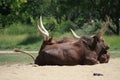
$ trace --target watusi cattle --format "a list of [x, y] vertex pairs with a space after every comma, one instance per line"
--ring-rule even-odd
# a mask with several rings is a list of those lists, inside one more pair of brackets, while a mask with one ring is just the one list
[[71, 30], [74, 36], [78, 38], [79, 39], [72, 39], [74, 40], [68, 39], [65, 40], [65, 39], [58, 41], [53, 40], [52, 38], [48, 36], [49, 34], [45, 28], [44, 27], [42, 23], [42, 17], [40, 17], [40, 27], [38, 24], [38, 28], [40, 32], [41, 33], [42, 33], [44, 37], [44, 40], [38, 55], [36, 59], [35, 60], [35, 64], [42, 65], [79, 65], [77, 64], [84, 65], [91, 65], [101, 63], [107, 63], [109, 60], [109, 55], [107, 49], [108, 51], [109, 47], [105, 42], [102, 37], [105, 32], [106, 32], [107, 28], [109, 25], [109, 19], [108, 17], [104, 26], [99, 33], [93, 36], [83, 36], [81, 37], [77, 36], [73, 30]]
[[[40, 17], [40, 25], [37, 24], [37, 27], [40, 33], [43, 35], [44, 39], [44, 40], [39, 51], [39, 53], [35, 60], [33, 59], [35, 63], [35, 64], [40, 65], [71, 65], [92, 65], [100, 63], [108, 63], [110, 56], [108, 52], [109, 46], [107, 45], [102, 37], [105, 32], [106, 32], [107, 28], [109, 25], [109, 18], [107, 18], [107, 19], [104, 26], [99, 33], [93, 36], [79, 36], [71, 29], [72, 34], [78, 39], [76, 39], [64, 38], [58, 41], [53, 39], [54, 38], [50, 37], [48, 32], [43, 25], [42, 21], [42, 17]], [[21, 52], [25, 52], [17, 49], [14, 51]]]

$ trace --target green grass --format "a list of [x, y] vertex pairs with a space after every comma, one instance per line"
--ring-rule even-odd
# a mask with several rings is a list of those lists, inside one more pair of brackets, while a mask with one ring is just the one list
[[0, 49], [2, 50], [6, 49], [4, 50], [10, 50], [16, 48], [14, 47], [19, 47], [19, 44], [25, 41], [23, 40], [26, 40], [26, 37], [27, 39], [29, 35], [25, 34], [23, 35], [0, 35], [1, 39], [0, 37]]
[[110, 35], [112, 36], [104, 36], [106, 43], [110, 45], [110, 50], [113, 51], [120, 51], [120, 36]]
[[120, 51], [109, 51], [110, 53], [110, 57], [113, 58], [120, 58]]
[[35, 33], [36, 35], [37, 29], [34, 25], [27, 25], [19, 23], [16, 23], [8, 26], [5, 27], [7, 28], [1, 29], [0, 30], [0, 34], [12, 35], [16, 35], [29, 34], [34, 34]]
[[[17, 48], [31, 50], [38, 50], [40, 47], [42, 37], [41, 37], [37, 31], [37, 30], [33, 25], [33, 27], [28, 25], [18, 24], [15, 25], [16, 24], [12, 24], [14, 25], [7, 28], [3, 29], [0, 29], [0, 50], [14, 50], [12, 49]], [[39, 46], [39, 47], [36, 46], [40, 45]]]
[[[7, 34], [1, 35], [0, 33], [0, 50], [11, 50], [15, 48], [25, 49], [30, 50], [39, 50], [40, 46], [42, 42], [43, 38], [43, 37], [39, 35], [41, 34], [31, 35], [27, 34], [17, 35], [5, 35]], [[120, 37], [118, 36], [104, 36], [105, 40], [108, 45], [110, 45], [110, 51], [117, 51], [115, 50], [120, 51], [120, 44], [119, 40], [120, 42]], [[66, 33], [62, 34], [55, 32], [56, 33], [51, 33], [51, 35], [55, 38], [53, 39], [57, 39], [57, 40], [67, 36], [68, 37], [72, 37], [71, 33]]]
[[[38, 32], [36, 27], [31, 25], [32, 26], [28, 25], [26, 25], [19, 23], [15, 23], [17, 24], [9, 25], [11, 26], [4, 28], [6, 29], [0, 29], [0, 50], [13, 50], [14, 48], [18, 48], [28, 50], [39, 50], [40, 46], [42, 42], [43, 38], [39, 32]], [[70, 36], [70, 34], [68, 33], [63, 33], [65, 34], [58, 32], [50, 32], [51, 37], [52, 36], [56, 39], [61, 38], [66, 36]]]
[[[26, 25], [19, 23], [15, 23], [17, 24], [9, 25], [11, 26], [4, 28], [6, 29], [0, 29], [0, 50], [11, 50], [15, 48], [18, 48], [28, 50], [39, 50], [40, 46], [42, 42], [43, 38], [39, 32], [38, 32], [36, 27], [33, 25]], [[105, 40], [107, 43], [108, 44], [110, 45], [110, 51], [114, 51], [115, 50], [120, 51], [120, 36], [116, 36], [112, 35], [113, 36], [104, 36]], [[50, 34], [50, 36], [54, 37], [53, 38], [58, 40], [64, 37], [72, 37], [71, 33], [69, 32], [60, 32], [60, 30], [56, 31], [58, 32], [53, 31], [55, 32], [51, 32], [48, 30]], [[77, 32], [82, 32], [78, 30], [77, 30]]]
[[[34, 62], [31, 57], [30, 57], [27, 55], [20, 53], [21, 54], [17, 53], [15, 54], [0, 54], [0, 64], [6, 64], [19, 63], [34, 63]], [[34, 53], [31, 54], [35, 57], [39, 54]]]

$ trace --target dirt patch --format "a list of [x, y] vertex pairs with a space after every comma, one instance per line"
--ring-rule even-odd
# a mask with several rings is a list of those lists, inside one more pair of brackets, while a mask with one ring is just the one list
[[86, 65], [82, 66], [81, 65], [71, 66], [37, 66], [29, 64], [17, 64], [7, 65], [9, 64], [4, 65], [0, 65], [0, 80], [120, 80], [120, 58], [115, 58], [117, 59], [111, 59], [109, 63], [107, 64], [101, 64], [90, 66]]

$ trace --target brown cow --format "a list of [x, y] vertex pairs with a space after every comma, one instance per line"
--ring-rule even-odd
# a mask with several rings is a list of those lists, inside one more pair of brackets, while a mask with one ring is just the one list
[[[85, 65], [85, 64], [89, 65], [101, 63], [107, 63], [109, 60], [109, 55], [107, 51], [109, 48], [109, 47], [104, 41], [101, 36], [105, 33], [107, 26], [108, 28], [109, 23], [109, 19], [106, 21], [105, 26], [97, 35], [91, 37], [87, 36], [83, 36], [78, 38], [80, 39], [74, 40], [69, 39], [65, 39], [58, 41], [56, 41], [49, 37], [48, 35], [49, 35], [47, 31], [44, 27], [42, 23], [42, 18], [40, 18], [40, 24], [41, 22], [40, 27], [38, 24], [38, 27], [39, 31], [43, 34], [44, 38], [44, 41], [37, 57], [35, 61], [35, 64], [42, 65], [78, 65], [76, 64]], [[78, 37], [73, 31], [72, 30], [73, 35], [77, 36]], [[44, 35], [47, 34], [46, 36]]]
[[[42, 34], [44, 38], [43, 44], [42, 44], [38, 55], [35, 60], [33, 57], [32, 57], [35, 62], [35, 64], [40, 65], [79, 65], [77, 64], [84, 65], [91, 65], [101, 63], [107, 63], [109, 60], [109, 55], [107, 49], [108, 51], [109, 47], [104, 41], [102, 37], [102, 36], [105, 32], [109, 24], [109, 19], [107, 19], [107, 20], [104, 27], [101, 30], [97, 35], [93, 36], [83, 36], [81, 37], [77, 36], [73, 30], [71, 30], [72, 34], [78, 39], [74, 39], [64, 38], [61, 40], [57, 41], [53, 39], [50, 36], [49, 38], [49, 34], [48, 32], [44, 27], [42, 23], [42, 17], [40, 17], [40, 27], [38, 24], [37, 26], [40, 33], [42, 33]], [[22, 52], [26, 53], [24, 51], [16, 50], [18, 52]]]

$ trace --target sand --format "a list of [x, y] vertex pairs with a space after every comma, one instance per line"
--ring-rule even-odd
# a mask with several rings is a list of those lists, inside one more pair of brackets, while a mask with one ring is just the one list
[[58, 65], [54, 66], [36, 66], [32, 64], [26, 64], [28, 63], [24, 64], [19, 63], [13, 64], [8, 64], [0, 65], [0, 80], [120, 80], [120, 58], [114, 58], [116, 59], [111, 59], [109, 63], [105, 64], [100, 64], [89, 66], [91, 65], [87, 65], [81, 66], [83, 65], [69, 66], [56, 66]]

